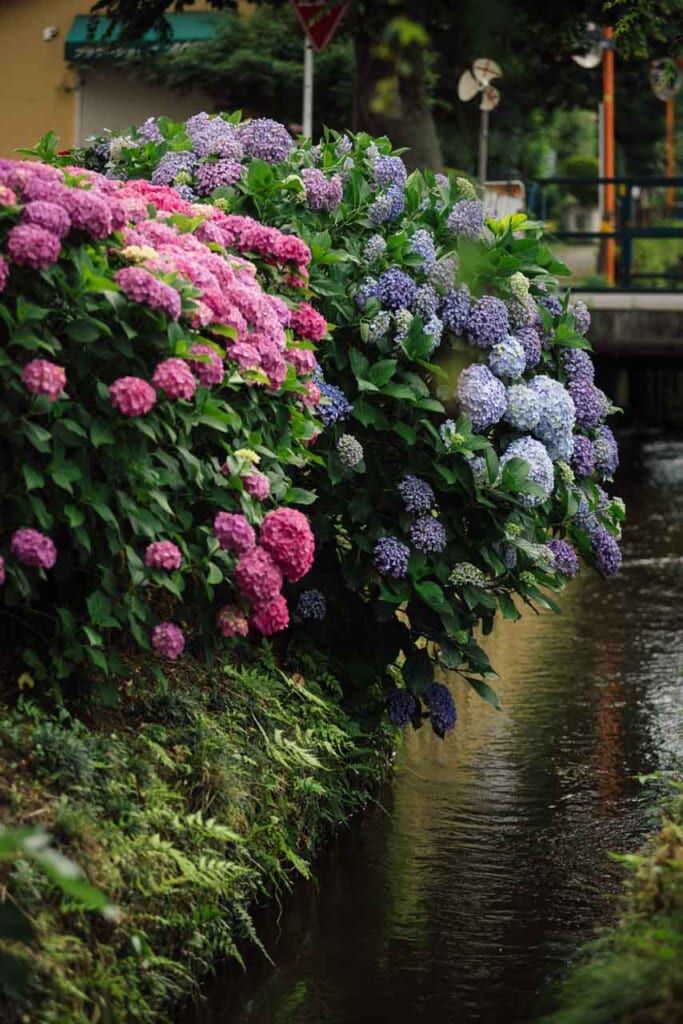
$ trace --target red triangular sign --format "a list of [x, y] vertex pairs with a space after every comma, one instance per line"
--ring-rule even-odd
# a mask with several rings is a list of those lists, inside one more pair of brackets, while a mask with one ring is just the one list
[[350, 4], [350, 0], [344, 0], [332, 7], [327, 0], [313, 0], [313, 2], [301, 2], [301, 0], [290, 0], [304, 31], [316, 52], [321, 52], [330, 42], [344, 13]]

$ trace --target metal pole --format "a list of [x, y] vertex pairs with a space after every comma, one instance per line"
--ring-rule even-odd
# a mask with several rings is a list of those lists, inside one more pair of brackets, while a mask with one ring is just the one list
[[302, 116], [303, 132], [304, 137], [308, 138], [312, 138], [313, 130], [313, 101], [314, 71], [313, 48], [311, 43], [307, 37], [304, 44], [304, 71], [303, 94], [303, 112]]
[[[614, 126], [614, 65], [613, 28], [607, 25], [604, 29], [603, 88], [605, 156], [605, 178], [615, 178]], [[609, 182], [605, 187], [604, 195], [605, 219], [609, 231], [614, 231], [616, 223], [616, 198], [615, 185]], [[607, 283], [611, 288], [615, 285], [616, 267], [616, 251], [615, 238], [606, 238], [606, 249], [605, 272]]]
[[[673, 98], [666, 101], [666, 176], [670, 178], [675, 177], [675, 141], [674, 137], [675, 127], [675, 107]], [[666, 192], [666, 205], [668, 209], [668, 214], [672, 215], [674, 211], [675, 201], [675, 190], [673, 186], [668, 186]]]
[[[602, 179], [605, 175], [605, 151], [604, 128], [604, 104], [601, 102], [598, 106], [598, 153], [599, 169], [598, 176]], [[599, 184], [598, 189], [599, 222], [602, 223], [605, 217], [604, 194], [604, 184]]]
[[479, 149], [479, 164], [478, 173], [480, 186], [483, 193], [487, 175], [488, 128], [489, 118], [489, 110], [481, 110]]

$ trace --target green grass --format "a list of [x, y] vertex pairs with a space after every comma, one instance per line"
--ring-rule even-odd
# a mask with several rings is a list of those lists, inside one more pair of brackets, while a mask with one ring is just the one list
[[0, 712], [0, 801], [2, 824], [30, 823], [49, 830], [55, 846], [83, 867], [89, 880], [119, 909], [108, 920], [68, 899], [29, 859], [2, 865], [7, 896], [33, 924], [35, 941], [28, 949], [7, 943], [4, 949], [29, 958], [29, 989], [0, 1000], [0, 1020], [30, 1020], [35, 1024], [71, 1024], [169, 1021], [169, 1006], [193, 994], [201, 978], [223, 957], [240, 959], [244, 943], [257, 941], [248, 911], [254, 901], [287, 888], [295, 877], [308, 874], [308, 860], [324, 836], [361, 807], [375, 789], [385, 769], [388, 736], [364, 737], [339, 706], [335, 682], [318, 659], [281, 671], [266, 645], [257, 655], [246, 653], [240, 663], [208, 668], [196, 663], [173, 669], [164, 691], [142, 667], [136, 671], [118, 708], [83, 711], [81, 717], [24, 700]]

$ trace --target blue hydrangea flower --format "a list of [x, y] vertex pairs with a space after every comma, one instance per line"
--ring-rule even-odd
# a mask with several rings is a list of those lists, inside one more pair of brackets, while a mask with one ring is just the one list
[[407, 171], [405, 165], [400, 157], [380, 155], [375, 159], [373, 166], [373, 172], [375, 183], [381, 188], [387, 188], [393, 185], [405, 186], [407, 179]]
[[539, 299], [540, 304], [554, 317], [559, 317], [562, 313], [562, 303], [556, 296], [548, 294], [546, 295], [542, 295]]
[[345, 466], [349, 468], [353, 468], [359, 464], [364, 458], [364, 451], [362, 445], [353, 435], [347, 434], [342, 434], [339, 439], [336, 446], [340, 461]]
[[447, 220], [448, 229], [456, 236], [471, 239], [481, 238], [484, 229], [485, 213], [483, 205], [479, 200], [463, 199], [455, 204]]
[[526, 367], [526, 355], [522, 345], [513, 335], [509, 335], [504, 339], [492, 347], [489, 352], [488, 359], [488, 364], [493, 373], [500, 378], [515, 379], [520, 377]]
[[430, 232], [425, 229], [417, 229], [410, 240], [410, 246], [411, 250], [422, 258], [423, 264], [426, 268], [431, 266], [436, 261], [436, 252], [434, 242]]
[[287, 159], [294, 145], [293, 140], [285, 126], [269, 118], [255, 118], [240, 125], [238, 131], [238, 137], [244, 148], [245, 153], [253, 158], [260, 159], [270, 164], [280, 163]]
[[515, 300], [508, 301], [507, 305], [510, 323], [514, 333], [524, 327], [530, 326], [540, 330], [542, 326], [542, 323], [538, 309], [534, 300], [529, 296], [525, 302], [521, 303]]
[[417, 703], [415, 697], [410, 691], [401, 688], [395, 687], [389, 694], [387, 698], [387, 714], [391, 723], [398, 728], [404, 728], [409, 723], [416, 713], [417, 709]]
[[458, 336], [463, 333], [467, 324], [471, 308], [471, 295], [468, 287], [464, 285], [447, 293], [443, 300], [441, 311], [441, 318], [445, 328]]
[[602, 478], [612, 478], [619, 464], [618, 446], [612, 430], [606, 425], [598, 426], [597, 435], [594, 444], [595, 467]]
[[452, 289], [455, 281], [455, 277], [458, 267], [457, 257], [453, 254], [439, 259], [433, 265], [429, 267], [427, 272], [429, 281], [435, 286], [445, 290]]
[[426, 322], [424, 326], [424, 334], [431, 336], [431, 346], [429, 352], [430, 355], [438, 348], [441, 342], [443, 330], [443, 323], [436, 315], [432, 315]]
[[573, 400], [576, 410], [576, 423], [585, 428], [595, 427], [606, 413], [607, 409], [606, 398], [603, 392], [587, 379], [576, 379], [569, 382], [567, 389]]
[[321, 401], [316, 411], [318, 418], [328, 427], [347, 418], [353, 407], [341, 389], [334, 385], [319, 379], [316, 382], [321, 394]]
[[447, 733], [454, 728], [457, 718], [456, 708], [452, 695], [445, 685], [438, 683], [432, 683], [425, 694], [425, 699], [429, 709], [431, 726], [437, 736], [443, 739]]
[[524, 350], [526, 359], [526, 367], [529, 369], [536, 366], [540, 361], [542, 349], [541, 339], [536, 329], [532, 326], [528, 325], [519, 328], [516, 332], [515, 337], [522, 346]]
[[157, 119], [153, 116], [147, 118], [137, 129], [139, 136], [146, 142], [159, 142], [163, 141], [163, 137], [157, 123]]
[[562, 350], [561, 355], [562, 363], [566, 374], [569, 381], [584, 380], [593, 383], [595, 372], [593, 362], [588, 352], [584, 350], [576, 348], [567, 348]]
[[601, 574], [607, 577], [614, 575], [619, 571], [622, 561], [622, 555], [618, 544], [614, 537], [603, 527], [598, 527], [590, 533], [591, 546], [596, 568]]
[[479, 347], [488, 348], [504, 340], [509, 333], [509, 325], [507, 308], [501, 300], [489, 295], [485, 295], [475, 302], [471, 307], [466, 326], [468, 340], [473, 344]]
[[540, 418], [534, 433], [545, 445], [551, 458], [569, 460], [573, 447], [573, 432], [576, 416], [574, 404], [570, 395], [561, 383], [545, 375], [540, 375], [533, 378], [529, 385], [538, 396], [540, 409]]
[[576, 329], [578, 334], [585, 336], [590, 328], [591, 322], [591, 315], [585, 303], [581, 300], [569, 305], [569, 310], [573, 315]]
[[397, 267], [391, 267], [380, 276], [377, 283], [377, 293], [384, 306], [392, 311], [404, 308], [411, 309], [415, 303], [417, 291], [417, 286], [411, 277]]
[[205, 112], [201, 112], [187, 119], [185, 127], [191, 143], [192, 149], [199, 157], [206, 157], [212, 155], [217, 155], [223, 158], [240, 161], [244, 154], [244, 148], [240, 140], [237, 127], [224, 121], [220, 116], [211, 116]]
[[186, 184], [175, 185], [175, 189], [182, 199], [188, 202], [195, 202], [198, 198], [197, 194], [190, 185]]
[[335, 146], [335, 154], [339, 160], [340, 159], [348, 155], [353, 148], [353, 140], [347, 135], [342, 135], [338, 140]]
[[413, 524], [410, 531], [411, 541], [416, 549], [424, 553], [434, 552], [441, 553], [447, 545], [447, 534], [443, 525], [436, 517], [429, 515], [421, 515]]
[[516, 568], [518, 559], [517, 550], [511, 545], [505, 545], [501, 551], [501, 559], [506, 569], [511, 570]]
[[540, 404], [537, 394], [525, 384], [520, 383], [509, 386], [506, 393], [507, 401], [507, 408], [503, 418], [506, 423], [522, 433], [532, 432], [538, 424], [540, 417]]
[[398, 490], [402, 498], [407, 512], [418, 513], [428, 511], [432, 508], [435, 502], [434, 491], [428, 482], [413, 475], [408, 475], [398, 484]]
[[154, 170], [151, 179], [154, 185], [172, 185], [177, 175], [184, 171], [191, 173], [196, 165], [197, 159], [194, 153], [186, 151], [172, 151], [164, 154]]
[[542, 495], [520, 493], [518, 497], [521, 503], [528, 507], [534, 507], [541, 504], [551, 496], [554, 486], [554, 472], [552, 462], [544, 445], [539, 441], [527, 435], [512, 442], [507, 448], [500, 461], [502, 469], [512, 458], [520, 458], [525, 460], [529, 466], [528, 479], [539, 486], [543, 491]]
[[389, 313], [382, 310], [370, 321], [368, 331], [368, 342], [376, 342], [386, 335], [391, 325], [391, 317]]
[[595, 450], [593, 442], [588, 438], [582, 435], [576, 435], [574, 438], [574, 446], [570, 461], [570, 465], [577, 475], [586, 477], [592, 475], [595, 468]]
[[437, 313], [440, 301], [440, 297], [432, 285], [428, 284], [423, 284], [418, 286], [415, 299], [415, 310], [423, 319], [428, 319]]
[[382, 235], [377, 234], [373, 234], [367, 241], [364, 247], [363, 254], [364, 258], [367, 263], [373, 263], [382, 256], [386, 249], [386, 242]]
[[364, 279], [359, 287], [355, 297], [356, 304], [360, 309], [364, 309], [369, 300], [378, 297], [378, 284], [375, 278], [369, 276]]
[[407, 573], [410, 549], [396, 538], [391, 536], [386, 536], [379, 539], [374, 546], [374, 564], [380, 575], [396, 578], [404, 578]]
[[301, 593], [298, 599], [296, 607], [296, 614], [302, 619], [308, 621], [321, 621], [325, 619], [327, 611], [327, 606], [324, 594], [319, 589], [309, 589]]
[[575, 550], [568, 542], [561, 540], [552, 540], [547, 542], [547, 546], [554, 556], [554, 567], [557, 572], [569, 578], [573, 578], [579, 573], [579, 564], [578, 557]]
[[506, 387], [491, 372], [488, 367], [482, 364], [473, 364], [462, 371], [458, 377], [457, 394], [462, 410], [471, 418], [474, 429], [481, 431], [498, 422], [503, 416], [507, 408]]

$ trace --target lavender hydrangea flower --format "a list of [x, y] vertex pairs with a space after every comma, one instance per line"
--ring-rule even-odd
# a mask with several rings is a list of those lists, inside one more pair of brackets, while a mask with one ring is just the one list
[[173, 186], [180, 197], [187, 202], [194, 202], [198, 199], [198, 195], [189, 184], [181, 184]]
[[398, 728], [404, 728], [411, 720], [414, 716], [417, 710], [417, 704], [414, 696], [410, 691], [401, 688], [395, 687], [389, 694], [387, 698], [387, 714], [391, 723]]
[[470, 417], [475, 430], [483, 430], [498, 422], [503, 416], [507, 408], [506, 387], [491, 372], [488, 367], [482, 364], [473, 364], [462, 371], [458, 379], [457, 394], [462, 410]]
[[607, 409], [606, 399], [604, 393], [588, 380], [582, 379], [577, 379], [569, 382], [567, 389], [573, 400], [576, 410], [576, 423], [585, 428], [595, 427], [606, 413]]
[[603, 527], [599, 527], [591, 532], [590, 537], [591, 545], [596, 567], [599, 572], [606, 577], [614, 575], [619, 571], [622, 561], [622, 557], [617, 540]]
[[172, 185], [176, 177], [184, 171], [192, 174], [197, 162], [197, 158], [194, 153], [187, 151], [170, 151], [163, 156], [154, 170], [151, 178], [153, 185]]
[[375, 183], [381, 188], [388, 188], [393, 185], [401, 187], [405, 186], [407, 179], [407, 171], [405, 165], [400, 157], [382, 155], [377, 158], [373, 165], [373, 172]]
[[339, 439], [336, 446], [340, 461], [345, 466], [349, 468], [354, 468], [363, 460], [364, 456], [363, 446], [353, 435], [347, 434], [342, 434]]
[[586, 305], [583, 301], [579, 300], [569, 306], [569, 310], [574, 318], [576, 330], [580, 335], [585, 336], [590, 328], [591, 322], [591, 315]]
[[347, 135], [342, 135], [338, 140], [335, 146], [335, 154], [339, 160], [340, 159], [348, 155], [353, 148], [353, 140]]
[[396, 538], [391, 536], [386, 536], [379, 539], [374, 546], [374, 564], [380, 575], [396, 578], [404, 578], [407, 573], [410, 549]]
[[450, 291], [444, 298], [441, 310], [441, 318], [445, 328], [457, 335], [461, 335], [465, 330], [471, 310], [471, 295], [468, 287], [464, 285], [459, 288]]
[[304, 168], [301, 173], [304, 184], [307, 204], [310, 209], [316, 211], [332, 211], [340, 204], [342, 197], [342, 185], [340, 176], [336, 175], [329, 179], [317, 168]]
[[368, 276], [361, 283], [356, 294], [355, 299], [357, 305], [360, 309], [364, 309], [367, 304], [371, 299], [379, 297], [378, 283], [376, 279]]
[[215, 162], [206, 162], [199, 169], [197, 173], [197, 188], [199, 195], [208, 196], [217, 188], [223, 186], [232, 186], [239, 180], [245, 169], [243, 165], [236, 161], [229, 159], [221, 159]]
[[552, 459], [568, 459], [571, 454], [573, 446], [573, 432], [576, 416], [574, 405], [571, 397], [561, 383], [545, 375], [540, 375], [533, 378], [529, 385], [538, 396], [540, 408], [540, 418], [534, 433], [545, 445]]
[[421, 515], [413, 524], [410, 531], [411, 541], [416, 549], [424, 553], [434, 552], [441, 553], [447, 545], [447, 534], [443, 525], [436, 517], [429, 515]]
[[302, 592], [299, 596], [296, 607], [296, 614], [302, 619], [306, 621], [324, 621], [327, 611], [327, 603], [324, 595], [319, 589], [310, 589]]
[[529, 369], [536, 366], [540, 362], [542, 349], [541, 339], [537, 330], [531, 325], [519, 328], [516, 332], [515, 336], [517, 340], [522, 346], [524, 350], [526, 359], [526, 367]]
[[574, 439], [574, 446], [570, 461], [570, 465], [577, 475], [586, 477], [591, 476], [595, 468], [595, 450], [593, 442], [588, 438], [582, 435], [577, 435]]
[[500, 378], [515, 379], [521, 376], [526, 366], [526, 355], [522, 345], [513, 335], [508, 335], [504, 340], [491, 347], [488, 357], [488, 365], [492, 372]]
[[444, 290], [448, 290], [453, 288], [455, 277], [458, 267], [457, 257], [453, 254], [449, 256], [442, 257], [427, 269], [428, 278], [431, 284]]
[[435, 314], [428, 319], [424, 325], [424, 333], [431, 337], [431, 345], [429, 351], [429, 356], [438, 348], [441, 342], [443, 331], [443, 323]]
[[507, 408], [502, 419], [518, 431], [525, 433], [533, 431], [538, 424], [540, 417], [540, 404], [537, 394], [525, 384], [513, 384], [507, 388], [506, 394], [507, 400]]
[[386, 249], [386, 242], [382, 235], [374, 234], [367, 241], [363, 250], [363, 257], [367, 263], [373, 263], [383, 255]]
[[402, 308], [411, 309], [416, 299], [417, 287], [411, 277], [397, 267], [392, 267], [380, 276], [377, 283], [377, 293], [384, 306], [391, 310], [397, 310]]
[[391, 324], [391, 317], [389, 313], [385, 311], [380, 311], [374, 319], [369, 323], [368, 332], [368, 342], [376, 342], [386, 336]]
[[323, 380], [317, 379], [316, 383], [321, 393], [321, 401], [317, 408], [316, 413], [325, 426], [330, 426], [347, 418], [352, 410], [352, 406], [343, 392], [340, 388]]
[[410, 240], [410, 246], [411, 250], [422, 258], [424, 267], [428, 268], [436, 261], [436, 252], [434, 242], [431, 233], [425, 229], [417, 229]]
[[389, 200], [390, 204], [387, 220], [391, 221], [396, 219], [404, 212], [405, 206], [405, 194], [402, 186], [398, 184], [392, 184], [386, 192], [386, 196]]
[[602, 478], [612, 478], [619, 464], [618, 446], [612, 430], [607, 425], [600, 425], [597, 430], [598, 435], [594, 443], [595, 467]]
[[545, 295], [542, 295], [539, 299], [540, 304], [554, 317], [559, 317], [562, 313], [562, 303], [556, 296], [549, 294]]
[[150, 116], [137, 129], [138, 135], [146, 142], [153, 142], [155, 143], [163, 141], [163, 136], [158, 126], [156, 117]]
[[431, 725], [434, 732], [437, 736], [443, 739], [447, 733], [453, 729], [456, 723], [457, 715], [455, 704], [452, 695], [445, 685], [438, 683], [432, 683], [425, 694], [425, 699], [429, 708]]
[[377, 196], [373, 202], [368, 208], [368, 216], [372, 224], [378, 225], [391, 219], [393, 207], [393, 197], [386, 192]]
[[547, 546], [554, 556], [554, 567], [557, 572], [569, 578], [573, 578], [579, 573], [579, 563], [577, 555], [574, 549], [568, 542], [561, 540], [552, 540], [547, 542]]
[[507, 308], [501, 300], [489, 295], [485, 295], [475, 302], [471, 307], [466, 326], [467, 335], [469, 342], [479, 347], [489, 348], [498, 343], [503, 341], [509, 333], [509, 325]]
[[432, 285], [428, 284], [421, 284], [417, 289], [415, 299], [415, 310], [423, 319], [428, 319], [436, 314], [440, 303], [440, 297]]
[[584, 350], [576, 348], [567, 348], [562, 350], [561, 355], [562, 363], [566, 374], [569, 381], [584, 380], [592, 383], [594, 379], [595, 369], [590, 355]]
[[239, 139], [237, 127], [227, 122], [219, 116], [211, 116], [205, 112], [201, 112], [187, 119], [185, 127], [191, 143], [192, 149], [197, 156], [204, 157], [215, 155], [223, 158], [237, 161], [241, 160], [244, 154], [244, 148]]
[[479, 200], [463, 199], [455, 204], [447, 220], [448, 228], [455, 236], [470, 239], [476, 239], [481, 238], [484, 229], [485, 215], [483, 204]]
[[530, 436], [526, 435], [512, 442], [507, 448], [500, 461], [501, 469], [513, 458], [520, 458], [526, 461], [529, 466], [528, 480], [538, 485], [542, 490], [544, 494], [530, 494], [520, 493], [518, 497], [521, 503], [527, 507], [534, 507], [540, 505], [551, 496], [554, 486], [554, 472], [552, 462], [544, 445]]
[[429, 483], [413, 475], [408, 475], [398, 484], [398, 490], [402, 498], [407, 512], [418, 513], [430, 510], [435, 502], [434, 492]]
[[293, 147], [293, 141], [285, 126], [269, 118], [256, 118], [239, 125], [238, 136], [246, 154], [271, 164], [280, 163], [287, 159]]

